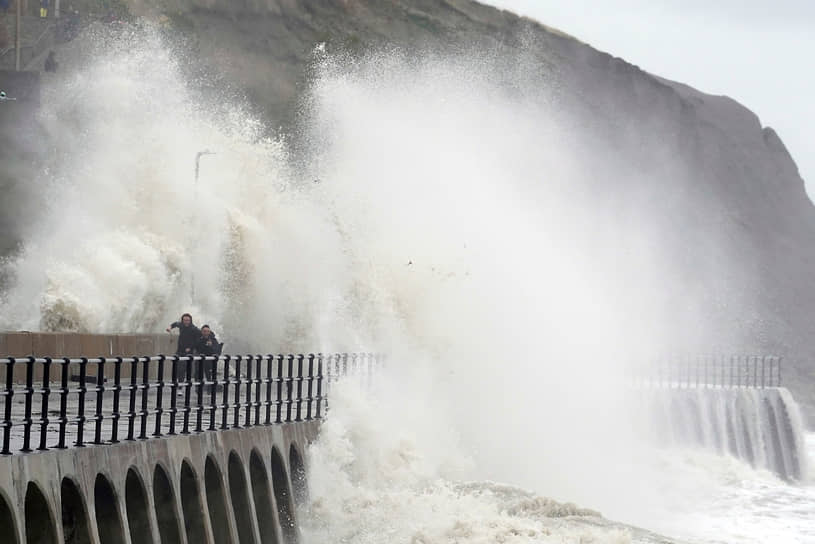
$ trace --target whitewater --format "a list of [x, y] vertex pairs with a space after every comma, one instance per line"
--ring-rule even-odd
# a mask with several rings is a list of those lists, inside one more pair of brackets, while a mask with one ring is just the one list
[[[60, 73], [44, 75], [40, 121], [49, 152], [39, 177], [28, 186], [42, 214], [23, 234], [24, 246], [1, 264], [9, 283], [0, 296], [0, 329], [157, 333], [187, 310], [237, 352], [364, 350], [389, 354], [375, 390], [359, 390], [352, 381], [335, 386], [320, 438], [307, 451], [309, 500], [299, 513], [304, 542], [509, 543], [544, 542], [807, 542], [815, 540], [815, 523], [806, 512], [815, 502], [811, 480], [789, 483], [732, 457], [694, 448], [652, 446], [632, 422], [638, 407], [624, 381], [630, 363], [681, 346], [699, 347], [715, 331], [717, 345], [738, 345], [738, 335], [698, 314], [693, 330], [677, 326], [668, 301], [684, 289], [682, 274], [665, 266], [661, 217], [636, 204], [638, 172], [581, 129], [585, 122], [562, 109], [547, 75], [530, 69], [529, 59], [500, 52], [445, 55], [382, 51], [360, 58], [315, 51], [312, 76], [292, 128], [278, 134], [267, 129], [233, 93], [200, 93], [185, 71], [185, 54], [147, 23], [115, 31], [95, 28], [65, 47]], [[199, 179], [193, 175], [196, 153], [215, 152], [201, 157]], [[619, 191], [596, 191], [599, 178], [606, 187], [619, 182]], [[809, 434], [806, 453], [812, 458], [815, 441]]]

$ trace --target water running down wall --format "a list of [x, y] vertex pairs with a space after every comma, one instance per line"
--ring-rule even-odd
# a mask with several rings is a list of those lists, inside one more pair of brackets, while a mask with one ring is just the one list
[[658, 445], [666, 447], [699, 447], [738, 458], [750, 463], [753, 467], [766, 469], [789, 481], [801, 481], [807, 477], [807, 463], [804, 448], [803, 427], [799, 407], [787, 389], [779, 387], [759, 389], [729, 389], [720, 387], [697, 389], [658, 387], [640, 390], [645, 421]]

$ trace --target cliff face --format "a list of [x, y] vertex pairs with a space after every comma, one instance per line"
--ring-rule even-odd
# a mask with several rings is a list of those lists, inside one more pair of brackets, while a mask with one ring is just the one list
[[[675, 349], [770, 353], [786, 356], [786, 382], [802, 402], [815, 408], [815, 364], [815, 338], [811, 333], [810, 316], [815, 315], [815, 293], [808, 282], [815, 272], [815, 213], [796, 167], [778, 135], [771, 128], [763, 127], [755, 114], [727, 97], [708, 96], [684, 85], [659, 78], [559, 32], [518, 16], [466, 0], [331, 0], [317, 3], [288, 0], [125, 0], [131, 14], [154, 19], [184, 39], [190, 73], [203, 77], [205, 87], [244, 94], [271, 128], [288, 124], [295, 118], [316, 43], [325, 43], [327, 49], [356, 53], [392, 44], [409, 51], [498, 51], [521, 59], [527, 70], [546, 74], [563, 119], [579, 120], [585, 139], [613, 152], [611, 159], [586, 156], [584, 168], [596, 171], [596, 191], [623, 214], [644, 214], [658, 218], [655, 234], [674, 300], [676, 328], [694, 329], [694, 316], [704, 313], [723, 328], [739, 332], [714, 344], [715, 330], [696, 331], [689, 344]], [[608, 159], [632, 173], [626, 187], [604, 182], [603, 170]]]

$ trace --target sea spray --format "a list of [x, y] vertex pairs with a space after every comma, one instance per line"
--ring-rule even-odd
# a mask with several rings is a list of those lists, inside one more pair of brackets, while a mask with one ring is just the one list
[[434, 447], [417, 440], [413, 427], [402, 427], [404, 410], [396, 406], [388, 407], [375, 401], [365, 392], [347, 382], [342, 382], [332, 390], [332, 408], [321, 429], [320, 438], [308, 449], [308, 480], [310, 500], [299, 512], [305, 543], [380, 543], [384, 541], [431, 544], [454, 543], [604, 543], [655, 542], [642, 531], [639, 538], [632, 538], [632, 530], [603, 520], [598, 513], [542, 497], [516, 487], [486, 481], [476, 482], [458, 479], [474, 472], [472, 461], [453, 449], [447, 449], [448, 459], [429, 459], [422, 453]]

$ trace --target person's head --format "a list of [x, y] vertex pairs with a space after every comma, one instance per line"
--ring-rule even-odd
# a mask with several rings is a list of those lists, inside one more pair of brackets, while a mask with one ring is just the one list
[[204, 338], [206, 338], [210, 336], [211, 332], [209, 325], [203, 325], [201, 329], [201, 333]]
[[181, 321], [182, 325], [186, 326], [190, 326], [192, 323], [192, 318], [191, 314], [187, 313], [184, 313], [181, 317]]

